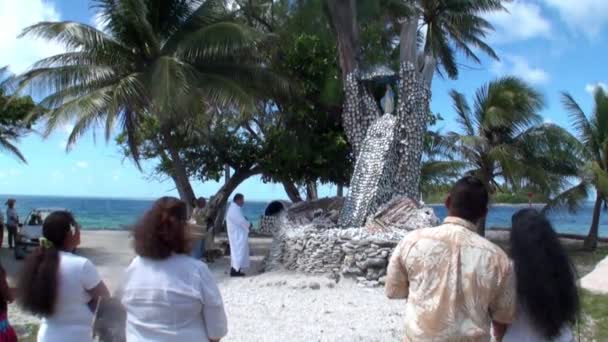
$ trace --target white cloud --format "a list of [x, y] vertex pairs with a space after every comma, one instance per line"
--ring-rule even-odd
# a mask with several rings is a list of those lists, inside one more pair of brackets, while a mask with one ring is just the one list
[[538, 4], [517, 0], [504, 5], [508, 12], [493, 12], [487, 15], [486, 19], [492, 23], [496, 30], [491, 36], [490, 40], [497, 43], [505, 43], [526, 40], [541, 37], [549, 37], [552, 29], [549, 21], [543, 17], [542, 8]]
[[0, 66], [9, 65], [10, 70], [14, 73], [19, 73], [24, 71], [39, 59], [59, 53], [64, 50], [59, 44], [46, 42], [42, 40], [27, 37], [19, 39], [17, 37], [22, 31], [26, 27], [42, 21], [56, 21], [60, 19], [60, 15], [51, 2], [43, 0], [28, 0], [24, 1], [8, 0], [0, 0], [0, 22], [2, 26], [0, 30], [0, 45], [2, 52], [0, 55]]
[[544, 70], [539, 67], [532, 67], [524, 57], [513, 55], [505, 55], [500, 62], [496, 62], [492, 65], [491, 70], [495, 75], [502, 76], [514, 76], [519, 77], [532, 84], [543, 84], [549, 81], [549, 74]]
[[85, 169], [89, 167], [89, 163], [85, 161], [79, 161], [75, 163], [78, 168]]
[[593, 94], [598, 87], [601, 87], [604, 91], [608, 92], [608, 86], [606, 83], [602, 82], [595, 82], [597, 83], [587, 84], [585, 87], [586, 92]]
[[559, 13], [562, 20], [568, 24], [571, 29], [583, 32], [588, 38], [594, 38], [598, 36], [602, 29], [608, 22], [608, 0], [543, 0], [546, 5], [556, 9]]

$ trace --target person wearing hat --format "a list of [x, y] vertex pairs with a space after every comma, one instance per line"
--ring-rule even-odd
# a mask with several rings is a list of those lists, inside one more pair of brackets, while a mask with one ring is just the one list
[[15, 207], [16, 200], [11, 198], [7, 200], [6, 205], [8, 206], [7, 210], [6, 215], [7, 222], [6, 222], [8, 233], [8, 238], [9, 248], [13, 249], [15, 242], [16, 237], [17, 229], [19, 225], [19, 217]]

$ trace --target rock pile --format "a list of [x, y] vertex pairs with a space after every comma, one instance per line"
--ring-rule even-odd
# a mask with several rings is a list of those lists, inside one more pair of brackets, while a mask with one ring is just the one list
[[316, 222], [306, 225], [295, 225], [285, 220], [276, 232], [274, 238], [267, 264], [268, 270], [280, 267], [303, 273], [341, 275], [353, 277], [369, 286], [374, 286], [380, 284], [386, 274], [386, 267], [392, 251], [406, 233], [406, 231], [393, 231], [389, 233], [370, 233], [360, 228], [340, 229], [330, 223], [324, 222]]
[[277, 226], [278, 226], [282, 219], [283, 214], [278, 214], [280, 215], [267, 216], [265, 215], [261, 217], [260, 226], [258, 231], [256, 232], [262, 235], [269, 236], [273, 236]]
[[299, 272], [315, 274], [329, 274], [333, 277], [347, 276], [355, 278], [366, 286], [376, 286], [383, 283], [391, 253], [396, 246], [409, 231], [416, 229], [435, 226], [438, 222], [437, 218], [431, 208], [425, 207], [406, 197], [397, 197], [384, 206], [375, 214], [369, 217], [365, 227], [347, 228], [338, 225], [337, 220], [340, 207], [336, 200], [328, 199], [295, 205], [284, 214], [276, 217], [268, 229], [273, 232], [273, 242], [266, 264], [266, 269], [284, 268]]

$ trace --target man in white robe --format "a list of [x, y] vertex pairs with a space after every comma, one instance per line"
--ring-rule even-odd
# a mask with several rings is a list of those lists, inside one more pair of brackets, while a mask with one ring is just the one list
[[242, 207], [244, 204], [244, 196], [241, 194], [236, 194], [228, 209], [226, 216], [227, 231], [230, 245], [231, 265], [231, 271], [230, 275], [234, 277], [244, 276], [243, 271], [250, 267], [248, 237], [249, 231], [252, 226], [243, 215], [242, 211]]

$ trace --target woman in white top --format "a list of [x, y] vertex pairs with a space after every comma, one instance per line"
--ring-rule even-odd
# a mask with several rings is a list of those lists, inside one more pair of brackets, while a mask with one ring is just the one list
[[511, 255], [516, 276], [518, 305], [515, 321], [508, 327], [502, 342], [572, 342], [574, 338], [571, 327], [575, 324], [578, 315], [579, 305], [579, 300], [576, 282], [576, 274], [573, 266], [556, 233], [547, 218], [542, 214], [533, 209], [525, 209], [515, 214], [512, 219], [511, 244]]
[[19, 302], [25, 310], [42, 317], [42, 322], [38, 334], [38, 342], [92, 341], [92, 330], [93, 310], [99, 298], [109, 296], [109, 293], [94, 265], [88, 259], [69, 253], [78, 245], [77, 225], [71, 213], [64, 211], [58, 211], [50, 214], [43, 223], [43, 236], [40, 240], [40, 246], [27, 259], [20, 276], [18, 288], [19, 292]]
[[145, 341], [187, 342], [218, 341], [227, 334], [227, 321], [220, 292], [210, 271], [204, 263], [188, 256], [187, 215], [186, 204], [175, 198], [165, 197], [156, 201], [152, 208], [144, 216], [134, 229], [134, 245], [137, 256], [131, 263], [126, 272], [126, 280], [122, 290], [122, 302], [127, 311], [126, 337], [128, 342]]

